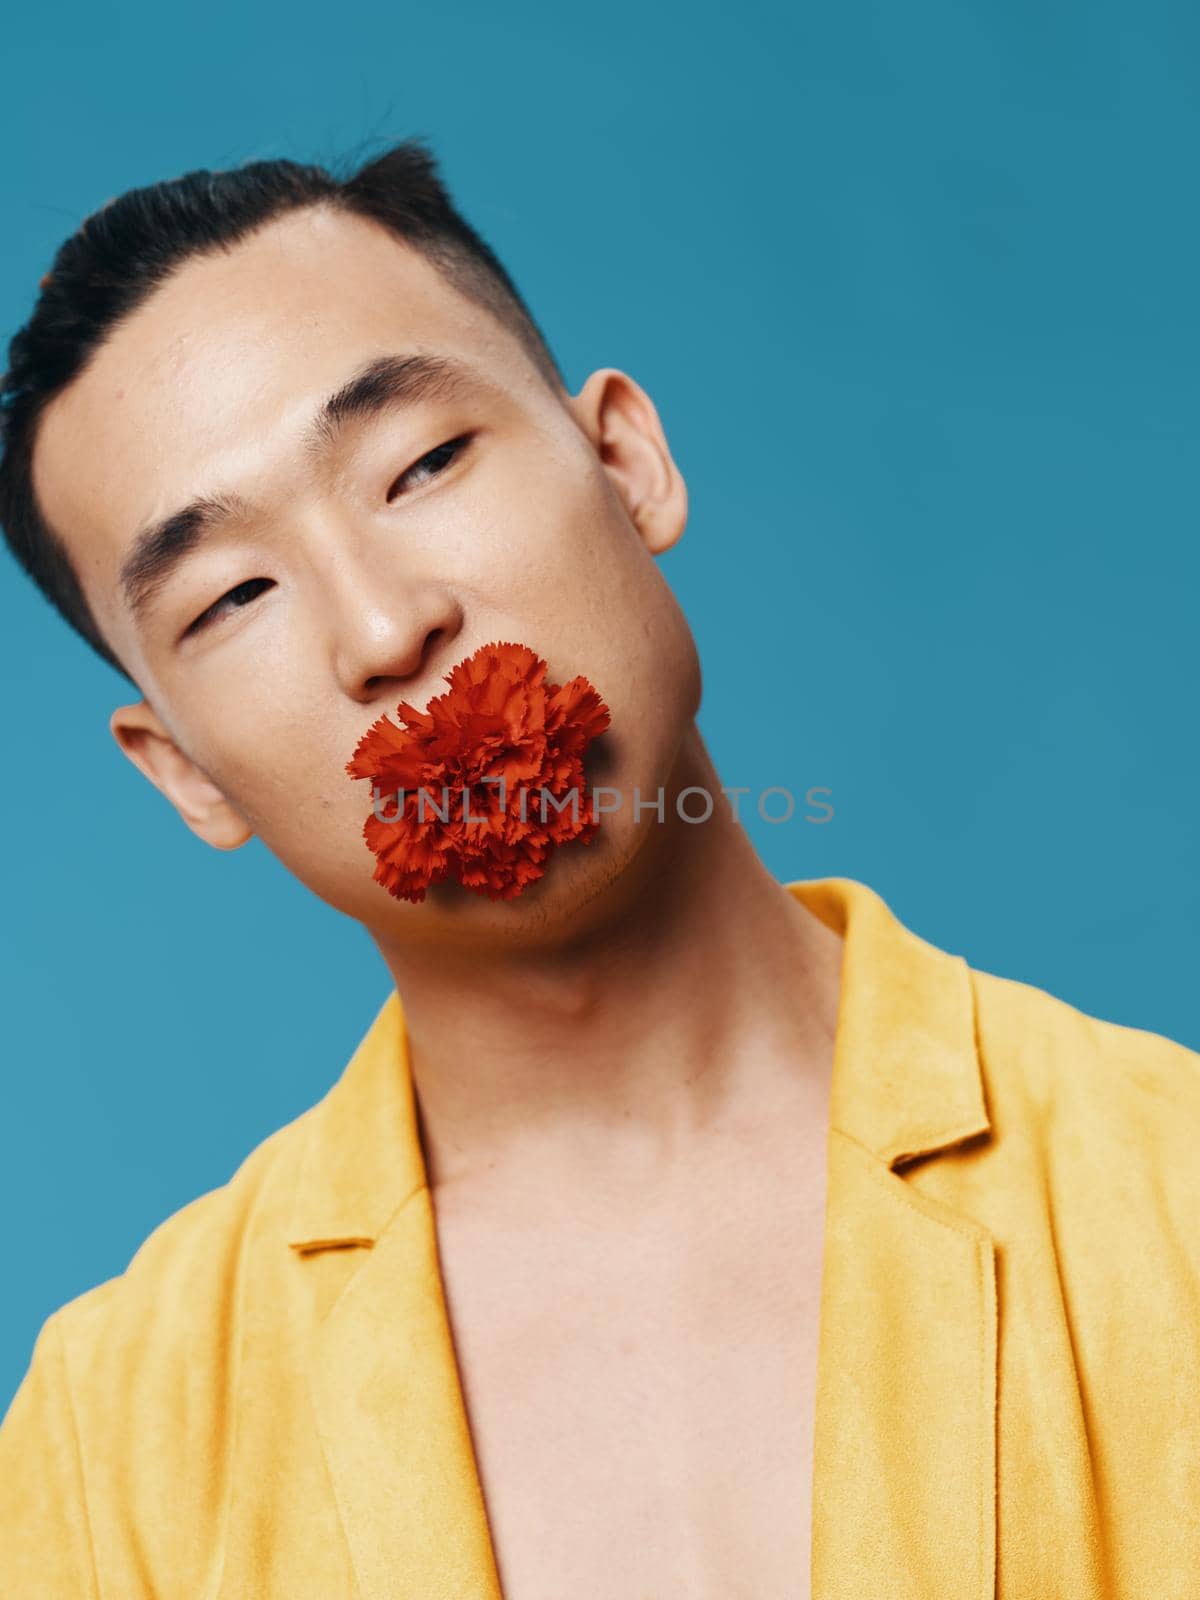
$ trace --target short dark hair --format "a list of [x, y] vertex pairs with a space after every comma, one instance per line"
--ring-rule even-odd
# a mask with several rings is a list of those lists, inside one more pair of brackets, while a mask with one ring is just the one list
[[412, 136], [342, 177], [328, 167], [282, 159], [251, 162], [225, 171], [192, 170], [177, 178], [128, 191], [96, 210], [58, 249], [28, 321], [10, 340], [7, 371], [0, 380], [0, 523], [9, 547], [43, 594], [108, 664], [134, 682], [101, 634], [63, 540], [40, 513], [33, 490], [31, 466], [37, 423], [47, 403], [79, 375], [110, 333], [187, 258], [225, 248], [271, 220], [293, 210], [321, 204], [377, 221], [427, 257], [456, 289], [485, 308], [516, 335], [549, 385], [561, 393], [566, 385], [549, 346], [507, 271], [487, 244], [456, 210], [425, 139]]

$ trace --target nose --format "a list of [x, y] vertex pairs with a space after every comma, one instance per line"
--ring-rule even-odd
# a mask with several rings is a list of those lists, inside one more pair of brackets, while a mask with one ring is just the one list
[[335, 646], [335, 671], [346, 695], [365, 705], [383, 698], [412, 697], [414, 686], [427, 677], [431, 691], [433, 675], [446, 672], [452, 660], [452, 641], [462, 631], [463, 619], [462, 607], [449, 589], [434, 580], [380, 591], [378, 584], [369, 593], [357, 588], [343, 591], [338, 608], [339, 621]]

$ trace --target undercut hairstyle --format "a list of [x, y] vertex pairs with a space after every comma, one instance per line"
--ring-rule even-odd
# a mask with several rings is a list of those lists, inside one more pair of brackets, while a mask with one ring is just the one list
[[515, 335], [550, 388], [562, 395], [566, 383], [546, 340], [505, 268], [484, 240], [456, 210], [426, 141], [412, 136], [342, 177], [328, 167], [282, 159], [252, 162], [225, 171], [194, 170], [174, 179], [127, 191], [93, 212], [59, 248], [40, 285], [33, 312], [8, 345], [8, 368], [0, 379], [0, 525], [9, 548], [45, 597], [106, 662], [133, 683], [131, 675], [102, 636], [64, 542], [40, 512], [33, 490], [31, 465], [38, 422], [46, 405], [76, 378], [115, 329], [187, 259], [222, 250], [276, 218], [305, 207], [322, 206], [376, 221], [427, 258], [454, 288], [487, 311]]

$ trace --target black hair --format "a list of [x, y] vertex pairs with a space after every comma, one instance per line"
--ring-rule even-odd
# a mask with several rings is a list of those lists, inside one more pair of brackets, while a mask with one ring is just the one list
[[328, 167], [282, 159], [250, 162], [224, 171], [192, 170], [177, 178], [128, 191], [97, 209], [57, 250], [50, 271], [41, 278], [34, 311], [8, 344], [8, 369], [0, 380], [0, 521], [8, 546], [43, 594], [108, 664], [134, 682], [101, 634], [63, 541], [40, 513], [33, 490], [31, 464], [37, 424], [46, 404], [78, 376], [111, 332], [187, 258], [226, 248], [272, 219], [299, 208], [323, 205], [375, 220], [427, 257], [454, 287], [485, 308], [516, 335], [549, 385], [561, 393], [566, 386], [551, 350], [506, 270], [486, 243], [455, 209], [426, 141], [412, 136], [342, 177]]

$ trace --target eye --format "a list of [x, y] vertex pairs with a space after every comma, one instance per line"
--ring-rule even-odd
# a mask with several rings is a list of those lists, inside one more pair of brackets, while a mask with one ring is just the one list
[[[401, 488], [420, 487], [421, 483], [440, 474], [466, 449], [473, 436], [465, 434], [439, 444], [420, 458], [394, 481], [388, 493], [389, 504]], [[199, 614], [187, 627], [181, 637], [186, 638], [206, 628], [233, 609], [239, 609], [250, 603], [262, 590], [273, 586], [273, 580], [254, 578], [240, 583]]]
[[226, 613], [228, 609], [240, 608], [249, 603], [265, 587], [273, 587], [273, 580], [256, 578], [243, 581], [218, 599], [189, 624], [181, 637], [186, 637], [197, 632]]
[[389, 490], [387, 498], [389, 503], [402, 488], [417, 487], [429, 477], [435, 477], [456, 459], [471, 441], [471, 434], [465, 434], [440, 444], [423, 456], [398, 477]]

